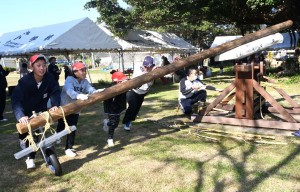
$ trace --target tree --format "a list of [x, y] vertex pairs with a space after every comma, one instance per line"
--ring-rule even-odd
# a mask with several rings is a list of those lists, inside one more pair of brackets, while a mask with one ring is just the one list
[[[122, 9], [116, 0], [91, 0], [85, 4], [85, 9], [96, 8], [100, 14], [98, 21], [104, 22], [111, 27], [112, 31], [118, 35], [122, 35], [127, 29], [138, 28], [155, 29], [172, 32], [189, 39], [201, 46], [212, 36], [224, 32], [224, 34], [234, 34], [238, 33], [243, 35], [258, 29], [260, 24], [272, 25], [290, 19], [294, 21], [296, 28], [300, 28], [300, 16], [297, 11], [300, 10], [300, 2], [296, 0], [206, 0], [124, 0], [130, 7], [130, 9]], [[235, 28], [239, 28], [240, 32], [236, 31]]]

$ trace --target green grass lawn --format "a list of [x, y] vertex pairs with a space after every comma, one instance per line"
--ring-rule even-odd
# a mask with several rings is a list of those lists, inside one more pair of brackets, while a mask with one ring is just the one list
[[[42, 156], [39, 152], [36, 159], [37, 168], [33, 170], [26, 170], [25, 159], [15, 160], [13, 154], [19, 151], [18, 138], [10, 103], [8, 98], [5, 116], [9, 118], [9, 122], [0, 122], [0, 167], [1, 171], [0, 178], [0, 191], [149, 191], [259, 191], [263, 192], [274, 191], [300, 191], [300, 140], [293, 137], [276, 136], [277, 141], [286, 142], [288, 145], [259, 145], [229, 138], [222, 138], [218, 143], [203, 139], [189, 134], [196, 126], [205, 127], [209, 124], [192, 124], [187, 117], [181, 114], [177, 109], [178, 84], [162, 85], [158, 79], [147, 96], [137, 119], [133, 124], [131, 132], [125, 132], [120, 124], [115, 134], [115, 146], [110, 148], [106, 146], [107, 135], [102, 129], [102, 122], [105, 117], [102, 102], [86, 108], [82, 112], [79, 120], [75, 147], [78, 152], [78, 156], [72, 159], [64, 155], [64, 141], [55, 147], [63, 169], [63, 175], [59, 177], [54, 176], [45, 165]], [[213, 77], [205, 79], [207, 83], [221, 89], [227, 86], [233, 79], [232, 74], [228, 73], [222, 76], [215, 75], [218, 71], [214, 70]], [[287, 85], [279, 84], [300, 104], [298, 84], [291, 84]], [[192, 126], [180, 129], [166, 127], [161, 124], [153, 123], [150, 119], [171, 124], [183, 121]], [[267, 89], [281, 104], [286, 105], [272, 89]], [[208, 91], [208, 100], [211, 101], [217, 96], [216, 92]], [[101, 77], [100, 73], [92, 72], [93, 76]], [[104, 77], [109, 80], [109, 74]]]

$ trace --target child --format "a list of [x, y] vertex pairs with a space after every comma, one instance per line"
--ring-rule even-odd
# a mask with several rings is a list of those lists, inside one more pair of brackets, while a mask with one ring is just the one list
[[[49, 111], [54, 111], [58, 109], [57, 107], [60, 106], [60, 89], [58, 83], [51, 74], [46, 72], [47, 68], [45, 56], [36, 54], [30, 58], [30, 64], [33, 71], [20, 79], [17, 86], [13, 91], [11, 101], [12, 99], [12, 106], [14, 114], [18, 122], [27, 125], [29, 117], [33, 116], [33, 110], [37, 113], [47, 111], [47, 103], [50, 97], [51, 103], [51, 107]], [[31, 152], [26, 161], [27, 169], [35, 168], [34, 158], [35, 159], [36, 152]], [[29, 142], [24, 143], [23, 140], [27, 137], [28, 133], [19, 134], [20, 147], [23, 149], [29, 146]], [[38, 137], [33, 134], [34, 140], [36, 142], [38, 142]]]
[[188, 76], [182, 79], [181, 80], [179, 84], [179, 97], [178, 99], [180, 107], [183, 113], [188, 115], [192, 113], [192, 107], [195, 103], [199, 102], [199, 105], [204, 105], [202, 104], [206, 102], [207, 93], [206, 92], [206, 87], [204, 83], [198, 79], [198, 70], [194, 68], [190, 67], [187, 71]]
[[[104, 112], [108, 115], [108, 119], [105, 119], [104, 122], [103, 130], [107, 132], [108, 132], [108, 141], [107, 139], [108, 146], [112, 146], [114, 145], [113, 141], [113, 137], [115, 128], [117, 128], [120, 120], [120, 114], [122, 111], [126, 109], [126, 92], [109, 99], [104, 101]], [[112, 86], [116, 84], [121, 83], [127, 80], [129, 78], [121, 72], [119, 72], [114, 70], [111, 72], [112, 76]]]
[[[62, 90], [61, 97], [61, 104], [62, 106], [77, 100], [87, 100], [88, 98], [88, 94], [90, 94], [104, 90], [102, 89], [97, 90], [93, 87], [92, 87], [86, 78], [86, 65], [81, 62], [77, 62], [72, 65], [72, 69], [73, 73], [72, 76], [68, 76], [65, 82], [65, 84]], [[67, 139], [65, 149], [65, 154], [70, 157], [74, 157], [77, 155], [73, 147], [75, 140], [76, 131], [74, 131], [67, 135]], [[79, 112], [75, 113], [67, 116], [66, 117], [67, 122], [69, 126], [75, 125], [76, 126], [78, 122], [79, 116]], [[59, 119], [58, 122], [57, 128], [57, 132], [64, 130], [65, 126], [63, 119]]]
[[[149, 81], [151, 82], [146, 83], [141, 86], [137, 88], [135, 88], [127, 92], [126, 97], [128, 103], [128, 107], [126, 111], [122, 122], [124, 125], [124, 130], [129, 131], [130, 131], [131, 126], [131, 122], [135, 120], [137, 115], [138, 114], [144, 100], [144, 98], [150, 89], [150, 88], [153, 84], [153, 81]], [[153, 57], [150, 56], [146, 56], [141, 66], [135, 70], [134, 71], [133, 78], [147, 73], [150, 72], [156, 68], [155, 66]]]

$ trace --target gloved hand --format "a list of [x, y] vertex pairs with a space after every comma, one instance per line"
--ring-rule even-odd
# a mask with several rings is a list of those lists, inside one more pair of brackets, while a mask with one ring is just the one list
[[79, 100], [87, 100], [88, 99], [88, 95], [86, 94], [78, 94], [76, 98]]
[[101, 89], [97, 89], [96, 91], [93, 92], [96, 93], [101, 92], [105, 90], [105, 88]]

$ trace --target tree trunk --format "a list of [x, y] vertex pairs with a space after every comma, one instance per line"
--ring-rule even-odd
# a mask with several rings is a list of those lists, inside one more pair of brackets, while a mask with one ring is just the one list
[[[96, 93], [89, 96], [89, 99], [84, 101], [78, 100], [62, 107], [66, 115], [68, 115], [80, 111], [82, 108], [90, 106], [98, 102], [108, 99], [125, 92], [129, 90], [140, 86], [143, 84], [156, 79], [163, 76], [171, 73], [188, 66], [196, 64], [203, 59], [211, 57], [222, 53], [239, 46], [255, 40], [275, 33], [288, 28], [292, 26], [293, 22], [289, 19], [288, 21], [275, 25], [254, 33], [250, 34], [238, 39], [226, 43], [221, 45], [190, 56], [182, 60], [175, 62], [171, 64], [154, 70], [148, 73], [137, 77], [125, 82], [116, 85], [106, 89], [102, 92]], [[43, 117], [39, 116], [30, 120], [30, 124], [33, 130], [41, 126], [45, 125], [46, 122]], [[62, 112], [59, 108], [59, 110], [49, 113], [54, 121], [62, 118]], [[19, 123], [16, 125], [19, 133], [24, 133], [28, 132], [27, 126]]]

